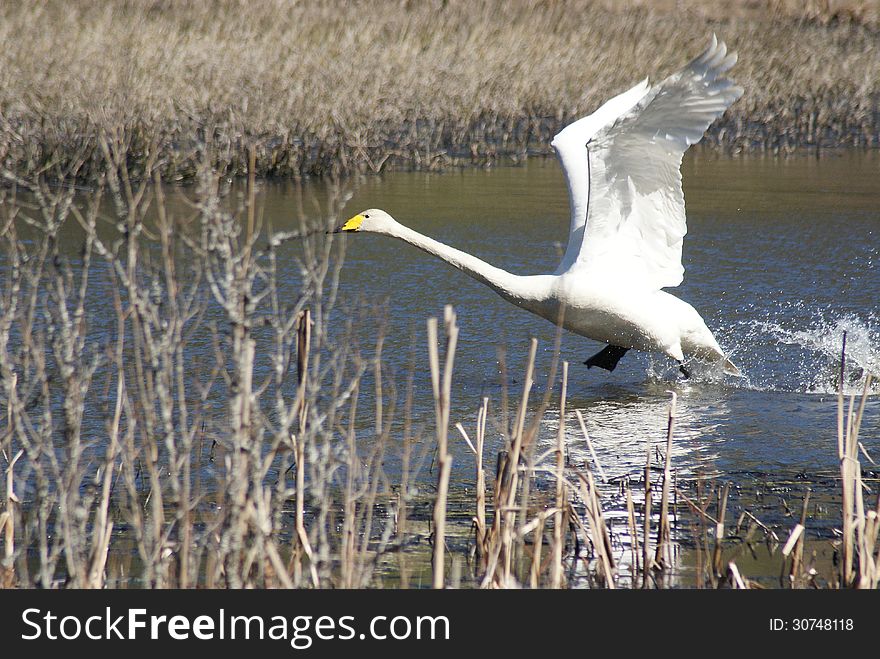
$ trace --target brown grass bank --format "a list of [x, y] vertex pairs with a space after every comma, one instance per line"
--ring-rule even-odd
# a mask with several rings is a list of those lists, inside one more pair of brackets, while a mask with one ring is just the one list
[[45, 171], [60, 176], [73, 163], [86, 162], [76, 173], [80, 180], [95, 179], [104, 169], [100, 136], [112, 135], [136, 178], [154, 158], [167, 179], [195, 178], [203, 145], [218, 155], [214, 165], [225, 174], [243, 174], [246, 146], [257, 145], [257, 175], [303, 176], [397, 167], [438, 168], [454, 163], [484, 163], [546, 151], [548, 138], [565, 122], [594, 108], [603, 98], [648, 74], [658, 78], [684, 63], [714, 30], [741, 54], [736, 76], [746, 94], [711, 131], [706, 143], [733, 151], [787, 151], [796, 147], [880, 146], [880, 20], [876, 3], [865, 0], [794, 3], [788, 0], [651, 2], [428, 1], [424, 2], [247, 2], [134, 1], [105, 3], [45, 1], [0, 4], [0, 163], [21, 176]]

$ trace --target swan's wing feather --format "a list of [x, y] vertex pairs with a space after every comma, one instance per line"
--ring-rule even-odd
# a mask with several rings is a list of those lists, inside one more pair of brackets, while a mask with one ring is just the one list
[[578, 269], [643, 288], [656, 289], [677, 286], [684, 278], [681, 261], [682, 241], [687, 229], [680, 170], [682, 156], [689, 146], [699, 141], [710, 124], [742, 94], [742, 90], [722, 75], [736, 63], [736, 54], [727, 54], [726, 46], [714, 37], [710, 46], [686, 67], [653, 87], [648, 87], [629, 108], [600, 127], [587, 142], [582, 143], [579, 163], [573, 150], [560, 155], [572, 191], [574, 176], [583, 176], [587, 204], [578, 210], [583, 223], [575, 227], [575, 197], [572, 193], [572, 231], [566, 256], [560, 270]]
[[644, 96], [649, 93], [650, 89], [647, 78], [630, 89], [604, 103], [601, 107], [592, 114], [570, 124], [557, 134], [551, 143], [560, 161], [568, 189], [571, 214], [570, 234], [566, 252], [558, 271], [563, 272], [574, 264], [581, 249], [587, 217], [587, 210], [589, 199], [589, 164], [585, 145], [593, 138], [596, 133], [633, 109]]

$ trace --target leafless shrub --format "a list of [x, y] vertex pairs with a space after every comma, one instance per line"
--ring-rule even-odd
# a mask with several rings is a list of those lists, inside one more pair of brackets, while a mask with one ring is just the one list
[[[83, 193], [67, 183], [76, 173], [53, 169], [51, 185], [40, 175], [27, 180], [7, 172], [2, 239], [5, 252], [0, 327], [0, 364], [5, 415], [0, 441], [8, 484], [3, 510], [5, 584], [90, 587], [132, 582], [151, 587], [299, 585], [305, 573], [312, 585], [365, 586], [372, 573], [374, 557], [390, 544], [393, 524], [373, 518], [378, 504], [393, 508], [391, 480], [382, 473], [383, 436], [366, 451], [354, 443], [354, 406], [365, 359], [334, 344], [325, 330], [333, 308], [340, 253], [322, 227], [301, 227], [300, 297], [281, 299], [275, 248], [290, 235], [270, 234], [261, 225], [253, 149], [249, 153], [250, 175], [241, 198], [211, 166], [215, 156], [206, 145], [197, 186], [186, 201], [187, 217], [167, 202], [160, 170], [151, 157], [146, 178], [135, 181], [128, 167], [125, 129], [100, 137], [105, 172], [94, 189]], [[344, 543], [332, 532], [330, 514], [342, 499], [348, 531]], [[83, 243], [76, 263], [60, 245], [73, 239]], [[295, 501], [296, 534], [289, 534], [289, 504]], [[306, 507], [317, 521], [306, 535], [303, 518]], [[348, 416], [349, 431], [342, 443], [338, 427]], [[264, 355], [272, 368], [256, 370], [258, 355]], [[332, 198], [328, 212], [334, 215], [339, 198]], [[124, 559], [133, 548], [136, 563]]]

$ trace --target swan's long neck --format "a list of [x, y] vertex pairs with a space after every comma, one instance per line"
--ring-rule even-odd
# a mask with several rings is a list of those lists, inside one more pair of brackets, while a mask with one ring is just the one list
[[546, 276], [521, 276], [513, 274], [489, 264], [476, 257], [442, 243], [396, 222], [381, 232], [399, 239], [439, 258], [478, 281], [490, 287], [506, 299], [516, 304], [528, 306], [546, 297], [549, 292], [544, 290], [543, 280]]

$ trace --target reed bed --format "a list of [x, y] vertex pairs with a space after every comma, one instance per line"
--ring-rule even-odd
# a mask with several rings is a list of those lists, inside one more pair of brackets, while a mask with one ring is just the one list
[[0, 5], [0, 160], [17, 177], [49, 172], [53, 177], [93, 182], [107, 173], [100, 136], [114, 133], [133, 179], [149, 178], [157, 168], [164, 180], [197, 180], [202, 163], [201, 144], [210, 143], [214, 169], [225, 175], [247, 175], [249, 147], [255, 150], [254, 172], [259, 176], [337, 175], [394, 168], [438, 169], [463, 164], [484, 165], [548, 153], [549, 138], [566, 122], [594, 109], [603, 99], [650, 74], [654, 80], [675, 70], [702, 49], [714, 30], [741, 54], [735, 77], [747, 92], [711, 130], [705, 144], [725, 151], [786, 153], [799, 148], [872, 147], [880, 145], [878, 8], [871, 0], [809, 0], [646, 2], [502, 0], [350, 3], [339, 0], [299, 3], [277, 0], [250, 4], [239, 0], [205, 3], [188, 0], [108, 2], [40, 0]]
[[[689, 546], [698, 559], [689, 576], [696, 587], [753, 587], [742, 559], [763, 543], [778, 566], [782, 587], [878, 587], [878, 504], [866, 500], [859, 439], [871, 379], [860, 399], [839, 400], [838, 454], [840, 498], [830, 504], [842, 516], [831, 540], [811, 536], [816, 499], [807, 492], [789, 534], [760, 522], [761, 512], [738, 501], [730, 485], [708, 477], [678, 479], [672, 457], [677, 399], [672, 394], [666, 428], [646, 439], [645, 471], [611, 483], [596, 458], [572, 462], [565, 447], [579, 437], [591, 446], [582, 415], [566, 405], [568, 364], [559, 362], [558, 340], [548, 374], [536, 372], [537, 341], [531, 341], [518, 396], [483, 397], [473, 419], [452, 417], [458, 318], [450, 307], [413, 341], [410, 374], [392, 374], [382, 363], [384, 332], [375, 312], [336, 309], [338, 275], [345, 245], [323, 230], [336, 223], [342, 192], [315, 201], [325, 214], [304, 213], [300, 230], [280, 234], [262, 223], [256, 147], [242, 155], [249, 167], [245, 185], [236, 187], [214, 168], [215, 154], [204, 148], [196, 187], [173, 190], [164, 185], [158, 159], [140, 182], [134, 181], [118, 134], [100, 138], [105, 175], [92, 191], [5, 172], [12, 185], [2, 190], [0, 312], [0, 454], [4, 486], [0, 506], [0, 585], [7, 587], [279, 587], [283, 588], [477, 586], [486, 588], [681, 587], [681, 549]], [[295, 241], [297, 296], [287, 295], [277, 248]], [[836, 556], [831, 572], [815, 562], [815, 543], [825, 543]], [[413, 420], [418, 396], [426, 396], [436, 413], [430, 421]], [[372, 345], [362, 345], [351, 327], [376, 322]], [[474, 475], [463, 482], [449, 478], [454, 457]], [[552, 413], [557, 415], [558, 431], [546, 442], [541, 433]], [[415, 374], [427, 372], [430, 392], [418, 392]], [[498, 360], [504, 380], [521, 367]], [[185, 196], [185, 206], [169, 204], [170, 194]], [[624, 512], [625, 525], [615, 524], [614, 512]]]

